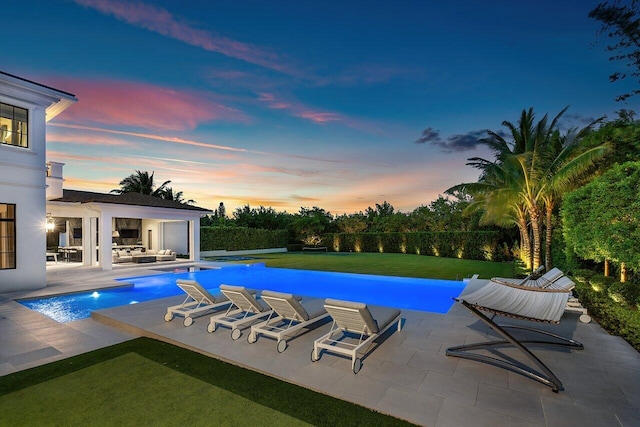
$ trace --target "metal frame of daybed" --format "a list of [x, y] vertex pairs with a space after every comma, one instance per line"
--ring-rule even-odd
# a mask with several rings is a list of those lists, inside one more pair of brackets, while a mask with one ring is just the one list
[[[526, 326], [512, 325], [499, 325], [493, 320], [496, 315], [522, 320], [554, 324], [558, 324], [560, 322], [547, 321], [534, 318], [521, 316], [487, 307], [472, 304], [462, 299], [455, 299], [474, 314], [484, 323], [504, 339], [463, 345], [451, 347], [446, 350], [446, 355], [477, 361], [510, 370], [548, 386], [556, 393], [564, 389], [561, 381], [548, 367], [523, 344], [538, 344], [559, 346], [577, 349], [584, 349], [583, 344], [575, 340], [568, 338], [543, 330]], [[540, 372], [523, 364], [472, 352], [470, 350], [484, 349], [506, 345], [510, 344], [522, 353], [542, 371]], [[506, 329], [516, 329], [539, 334], [553, 338], [559, 341], [539, 340], [519, 340], [513, 337]], [[490, 319], [479, 310], [494, 314]]]

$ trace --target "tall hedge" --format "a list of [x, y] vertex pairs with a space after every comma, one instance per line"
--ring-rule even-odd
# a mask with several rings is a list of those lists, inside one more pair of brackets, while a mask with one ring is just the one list
[[239, 250], [265, 249], [286, 247], [288, 242], [288, 234], [286, 230], [270, 230], [240, 227], [213, 227], [208, 226], [200, 228], [200, 241], [201, 251], [224, 250], [232, 251]]
[[369, 252], [404, 253], [448, 257], [455, 257], [474, 260], [490, 260], [499, 261], [508, 260], [509, 256], [505, 254], [504, 242], [500, 241], [500, 233], [496, 231], [471, 231], [469, 232], [425, 232], [397, 233], [332, 233], [323, 235], [322, 245], [335, 252]]

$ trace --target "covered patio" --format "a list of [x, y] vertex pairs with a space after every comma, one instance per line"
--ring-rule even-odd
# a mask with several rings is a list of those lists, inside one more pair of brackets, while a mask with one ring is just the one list
[[137, 193], [111, 194], [62, 189], [62, 164], [49, 161], [47, 177], [46, 227], [47, 241], [47, 266], [61, 262], [76, 263], [86, 266], [98, 266], [103, 270], [111, 270], [114, 264], [125, 263], [174, 261], [178, 259], [196, 261], [200, 259], [200, 217], [213, 212], [206, 209], [174, 201]]

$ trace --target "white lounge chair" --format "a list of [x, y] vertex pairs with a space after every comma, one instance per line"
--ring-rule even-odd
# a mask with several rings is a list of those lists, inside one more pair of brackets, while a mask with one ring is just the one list
[[[522, 344], [529, 343], [555, 345], [579, 349], [585, 348], [580, 342], [543, 330], [519, 325], [499, 325], [493, 321], [495, 315], [536, 322], [559, 323], [570, 295], [571, 281], [548, 282], [546, 287], [533, 286], [529, 283], [519, 285], [502, 283], [492, 280], [485, 285], [472, 293], [460, 295], [456, 300], [469, 310], [504, 339], [464, 345], [448, 348], [446, 354], [450, 356], [464, 358], [490, 364], [510, 370], [550, 386], [555, 393], [563, 389], [562, 383], [545, 364]], [[502, 346], [509, 343], [520, 351], [542, 371], [540, 372], [511, 358], [502, 359], [469, 351]], [[554, 340], [517, 340], [505, 329], [517, 329], [544, 335]], [[485, 316], [481, 311], [492, 313], [492, 318]], [[558, 283], [559, 287], [553, 287], [550, 283]]]
[[255, 291], [249, 291], [245, 287], [222, 284], [220, 290], [232, 303], [229, 307], [226, 312], [218, 315], [211, 316], [209, 324], [207, 328], [208, 332], [212, 333], [216, 330], [218, 325], [224, 325], [231, 328], [231, 338], [236, 341], [242, 334], [241, 328], [249, 324], [253, 323], [270, 315], [272, 311], [260, 301], [256, 300], [255, 296]]
[[558, 286], [557, 282], [562, 278], [565, 277], [563, 272], [557, 268], [553, 268], [547, 272], [540, 276], [539, 273], [544, 270], [544, 265], [533, 273], [523, 279], [501, 278], [496, 277], [491, 279], [492, 281], [507, 285], [529, 286], [529, 287], [566, 289], [562, 286]]
[[193, 322], [193, 317], [197, 314], [202, 315], [208, 311], [217, 309], [231, 303], [224, 295], [213, 295], [210, 293], [197, 282], [193, 280], [188, 280], [178, 279], [176, 283], [187, 295], [182, 304], [168, 307], [164, 319], [168, 322], [172, 320], [175, 315], [179, 315], [184, 316], [184, 326], [190, 326]]
[[301, 329], [328, 317], [329, 315], [324, 307], [324, 301], [321, 299], [301, 299], [300, 301], [292, 294], [263, 290], [260, 296], [273, 310], [266, 321], [251, 326], [251, 331], [247, 338], [249, 343], [255, 343], [260, 335], [264, 335], [277, 339], [276, 348], [279, 353], [284, 352], [287, 347], [287, 342], [284, 337], [292, 335]]
[[[322, 350], [351, 357], [353, 373], [357, 374], [362, 366], [362, 361], [358, 356], [358, 352], [377, 338], [397, 322], [398, 331], [401, 331], [402, 321], [400, 310], [377, 306], [371, 306], [358, 302], [351, 302], [332, 299], [327, 299], [324, 306], [333, 319], [331, 331], [315, 341], [313, 350], [310, 358], [314, 362], [320, 359]], [[352, 338], [356, 336], [357, 344], [346, 342], [344, 338]]]

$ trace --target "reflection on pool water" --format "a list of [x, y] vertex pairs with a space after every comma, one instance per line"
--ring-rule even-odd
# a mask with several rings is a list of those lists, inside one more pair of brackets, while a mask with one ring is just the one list
[[218, 293], [220, 284], [240, 285], [260, 290], [265, 289], [321, 298], [329, 297], [391, 307], [441, 313], [447, 313], [453, 302], [452, 298], [457, 297], [465, 286], [464, 282], [433, 279], [421, 279], [397, 277], [274, 268], [269, 268], [260, 264], [232, 265], [217, 269], [190, 271], [117, 279], [132, 285], [120, 288], [79, 293], [39, 299], [21, 300], [20, 303], [60, 322], [66, 322], [90, 317], [92, 311], [184, 294], [175, 284], [177, 279], [196, 280], [212, 293]]

